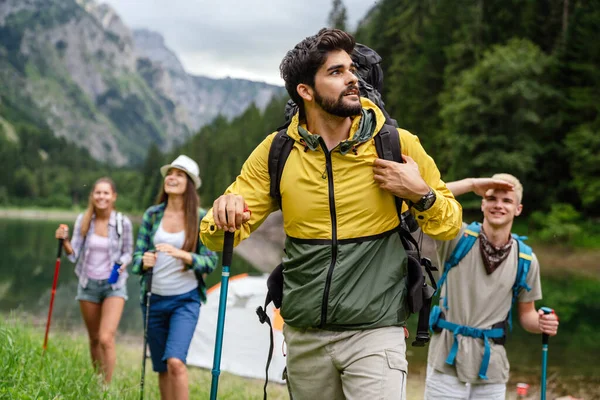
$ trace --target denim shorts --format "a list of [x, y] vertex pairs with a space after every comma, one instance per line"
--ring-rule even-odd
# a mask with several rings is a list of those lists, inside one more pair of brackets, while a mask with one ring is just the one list
[[102, 303], [105, 298], [112, 297], [120, 297], [126, 300], [128, 299], [126, 284], [121, 287], [122, 288], [113, 289], [111, 284], [108, 283], [108, 280], [102, 280], [88, 279], [87, 285], [84, 289], [80, 283], [78, 286], [76, 300], [81, 301], [81, 300], [96, 303]]
[[[154, 372], [167, 372], [167, 358], [177, 358], [185, 364], [190, 344], [198, 321], [200, 310], [200, 297], [197, 288], [181, 295], [163, 296], [151, 294], [147, 335]], [[146, 305], [142, 303], [142, 309], [145, 327]]]

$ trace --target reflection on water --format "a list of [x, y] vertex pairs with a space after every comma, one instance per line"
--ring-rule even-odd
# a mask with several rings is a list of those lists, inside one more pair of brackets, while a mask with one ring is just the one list
[[[58, 244], [53, 234], [59, 223], [44, 221], [10, 220], [0, 219], [0, 243], [2, 247], [2, 257], [0, 257], [0, 313], [6, 313], [13, 311], [34, 315], [45, 320], [48, 311]], [[52, 326], [66, 328], [79, 327], [83, 328], [83, 323], [75, 297], [77, 293], [77, 278], [74, 272], [74, 265], [64, 255], [62, 258], [52, 318]], [[139, 303], [139, 277], [130, 274], [127, 285], [129, 299], [126, 303], [119, 330], [127, 333], [136, 334], [142, 331], [142, 319]], [[234, 256], [231, 268], [232, 275], [246, 272], [258, 273], [251, 265], [241, 258]], [[220, 281], [220, 267], [206, 279], [209, 287]], [[72, 227], [73, 221], [66, 221]], [[138, 227], [134, 226], [135, 233]]]

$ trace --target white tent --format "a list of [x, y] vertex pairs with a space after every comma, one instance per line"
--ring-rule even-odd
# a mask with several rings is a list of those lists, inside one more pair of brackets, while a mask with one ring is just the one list
[[[263, 306], [267, 290], [266, 282], [268, 275], [254, 276], [242, 274], [230, 278], [228, 287], [227, 304], [220, 369], [237, 375], [252, 378], [265, 379], [265, 370], [270, 342], [269, 328], [268, 324], [261, 324], [255, 311], [258, 306]], [[198, 324], [190, 346], [187, 361], [189, 365], [212, 369], [215, 343], [220, 291], [220, 283], [209, 289], [207, 295], [207, 303], [202, 305]], [[275, 310], [272, 303], [266, 309], [273, 325], [274, 343], [273, 356], [269, 370], [269, 381], [283, 383], [282, 374], [285, 367], [285, 358], [282, 351], [284, 339], [282, 332], [283, 322], [279, 314], [279, 310]]]

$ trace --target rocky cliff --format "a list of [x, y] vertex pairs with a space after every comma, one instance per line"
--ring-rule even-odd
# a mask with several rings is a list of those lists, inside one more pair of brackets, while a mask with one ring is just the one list
[[172, 86], [174, 98], [179, 105], [187, 111], [187, 115], [191, 121], [191, 127], [195, 130], [209, 122], [219, 114], [229, 118], [238, 116], [253, 102], [261, 111], [274, 96], [285, 92], [282, 87], [240, 79], [216, 79], [188, 74], [175, 54], [165, 45], [164, 38], [159, 34], [146, 29], [133, 30], [134, 45], [139, 57], [147, 58], [167, 71]]
[[[133, 34], [111, 7], [89, 0], [1, 0], [0, 8], [0, 102], [10, 106], [13, 113], [27, 116], [29, 120], [49, 127], [56, 136], [63, 137], [88, 149], [93, 157], [119, 165], [138, 162], [143, 158], [149, 145], [153, 143], [164, 149], [181, 142], [220, 113], [230, 117], [240, 114], [252, 101], [263, 107], [274, 93], [283, 89], [265, 84], [229, 79], [217, 80], [187, 75], [175, 55], [167, 48], [159, 35], [144, 32]], [[11, 122], [11, 115], [3, 115], [4, 121]]]

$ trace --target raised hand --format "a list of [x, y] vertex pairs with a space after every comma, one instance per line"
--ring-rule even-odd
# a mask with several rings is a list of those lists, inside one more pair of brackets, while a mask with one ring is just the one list
[[472, 182], [472, 191], [479, 196], [484, 197], [486, 192], [491, 189], [495, 190], [512, 191], [514, 190], [514, 185], [506, 181], [500, 179], [484, 178], [471, 178]]
[[374, 181], [379, 184], [380, 188], [389, 192], [398, 197], [416, 202], [429, 192], [430, 188], [421, 176], [417, 163], [410, 156], [402, 155], [405, 162], [401, 163], [380, 159], [376, 159], [373, 164]]

